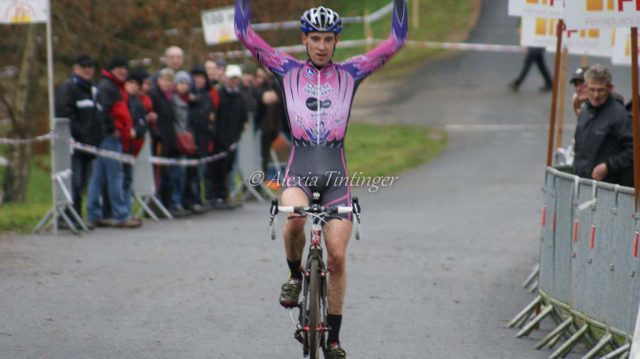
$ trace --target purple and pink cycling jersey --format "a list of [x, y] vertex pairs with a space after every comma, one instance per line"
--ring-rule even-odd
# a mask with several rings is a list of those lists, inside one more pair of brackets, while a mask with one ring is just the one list
[[311, 60], [301, 61], [288, 54], [275, 50], [264, 41], [251, 27], [249, 0], [236, 0], [235, 17], [236, 34], [245, 47], [256, 57], [259, 62], [273, 73], [280, 83], [293, 144], [284, 177], [284, 187], [299, 187], [311, 198], [311, 191], [320, 191], [322, 198], [322, 204], [329, 206], [350, 206], [351, 195], [347, 179], [348, 175], [343, 147], [355, 91], [364, 79], [388, 61], [403, 45], [407, 37], [407, 21], [406, 0], [394, 0], [394, 8], [391, 33], [388, 39], [366, 54], [357, 56], [340, 63], [332, 63], [322, 68], [316, 68]]

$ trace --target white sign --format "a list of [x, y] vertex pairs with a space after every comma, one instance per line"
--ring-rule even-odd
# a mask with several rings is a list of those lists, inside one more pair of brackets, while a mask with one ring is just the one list
[[614, 43], [612, 54], [611, 56], [612, 64], [617, 65], [631, 65], [631, 33], [630, 29], [616, 29], [614, 37], [615, 38]]
[[203, 11], [202, 14], [202, 20], [205, 43], [208, 45], [213, 45], [237, 41], [237, 38], [235, 34], [234, 21], [235, 12], [233, 6], [230, 7], [220, 8], [219, 9]]
[[627, 28], [640, 26], [640, 0], [572, 0], [566, 2], [566, 24], [568, 29], [603, 28]]
[[528, 16], [549, 17], [558, 19], [562, 19], [564, 16], [564, 0], [509, 0], [508, 7], [508, 14], [511, 16]]
[[[563, 34], [563, 43], [568, 47], [569, 53], [574, 54], [610, 57], [613, 44], [613, 31], [608, 29], [591, 29], [589, 30], [577, 30], [565, 31]], [[522, 18], [521, 37], [521, 45], [531, 47], [545, 47], [548, 51], [555, 52], [557, 41], [557, 27], [559, 20], [554, 18], [525, 16]]]
[[35, 23], [46, 23], [48, 20], [48, 0], [0, 0], [0, 24], [12, 24]]

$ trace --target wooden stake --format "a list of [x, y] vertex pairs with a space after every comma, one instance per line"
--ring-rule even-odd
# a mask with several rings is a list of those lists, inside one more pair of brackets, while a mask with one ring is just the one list
[[566, 84], [567, 72], [568, 60], [569, 52], [567, 47], [564, 47], [562, 52], [561, 61], [561, 68], [559, 82], [559, 98], [557, 118], [557, 135], [555, 149], [562, 147], [563, 139], [563, 132], [566, 97]]
[[413, 0], [413, 29], [416, 30], [419, 28], [419, 13], [420, 5], [419, 0]]
[[550, 117], [549, 135], [547, 157], [547, 166], [552, 166], [553, 162], [553, 156], [554, 152], [553, 150], [555, 130], [557, 109], [558, 91], [559, 79], [560, 65], [562, 53], [562, 36], [564, 28], [564, 23], [561, 19], [557, 25], [557, 33], [556, 56], [554, 70], [552, 98], [552, 103]]

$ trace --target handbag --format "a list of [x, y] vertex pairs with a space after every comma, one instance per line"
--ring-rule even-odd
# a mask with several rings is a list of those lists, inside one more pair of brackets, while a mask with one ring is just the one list
[[194, 155], [197, 149], [196, 146], [193, 134], [187, 131], [180, 131], [176, 133], [176, 142], [178, 150], [181, 154], [188, 155]]

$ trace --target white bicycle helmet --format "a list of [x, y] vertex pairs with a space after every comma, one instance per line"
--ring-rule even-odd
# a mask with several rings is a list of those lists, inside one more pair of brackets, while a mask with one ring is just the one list
[[342, 20], [338, 14], [338, 13], [328, 8], [320, 6], [306, 10], [300, 19], [300, 28], [305, 34], [311, 32], [329, 32], [340, 33], [342, 29]]

